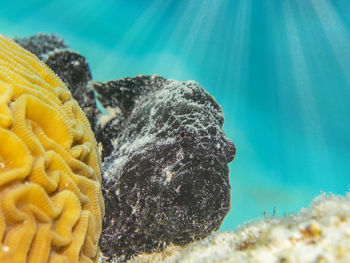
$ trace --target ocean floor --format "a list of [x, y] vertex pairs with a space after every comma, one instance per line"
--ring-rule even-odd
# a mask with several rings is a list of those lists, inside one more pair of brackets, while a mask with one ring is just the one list
[[155, 253], [144, 255], [140, 255], [129, 261], [133, 263], [146, 263], [155, 262], [170, 263], [181, 262], [185, 263], [198, 262], [208, 263], [221, 262], [243, 262], [260, 263], [264, 262], [295, 263], [299, 262], [308, 263], [316, 263], [337, 262], [341, 263], [350, 262], [350, 192], [345, 196], [322, 194], [313, 200], [308, 208], [302, 208], [299, 213], [281, 218], [267, 216], [262, 220], [251, 221], [243, 225], [236, 231], [215, 233], [203, 240], [191, 244], [185, 247], [170, 246], [161, 253]]

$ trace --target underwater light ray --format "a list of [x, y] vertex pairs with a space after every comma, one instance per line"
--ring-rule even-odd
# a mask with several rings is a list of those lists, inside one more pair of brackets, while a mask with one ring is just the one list
[[[296, 95], [298, 99], [298, 103], [302, 114], [299, 115], [302, 124], [300, 130], [307, 139], [305, 149], [300, 149], [300, 151], [306, 151], [310, 154], [308, 160], [306, 160], [303, 169], [312, 169], [308, 172], [304, 172], [304, 175], [312, 177], [306, 180], [315, 184], [314, 180], [319, 180], [322, 178], [314, 178], [315, 170], [321, 169], [323, 170], [332, 171], [332, 167], [330, 161], [327, 144], [325, 140], [324, 132], [322, 128], [319, 113], [313, 92], [313, 85], [309, 77], [310, 72], [306, 64], [304, 51], [301, 42], [299, 30], [296, 23], [295, 14], [295, 9], [292, 9], [290, 3], [284, 0], [282, 9], [285, 20], [285, 30], [289, 48], [289, 58], [292, 66], [291, 70], [292, 79], [296, 80], [292, 84], [295, 89]], [[323, 149], [322, 153], [317, 152], [317, 150], [313, 145], [317, 144], [319, 148]], [[322, 158], [322, 163], [318, 163], [318, 158], [321, 154]], [[327, 178], [327, 182], [331, 184], [331, 178]], [[307, 167], [308, 162], [311, 167]]]
[[[254, 121], [251, 108], [249, 94], [251, 88], [250, 83], [251, 79], [249, 70], [251, 66], [250, 61], [253, 33], [252, 22], [253, 18], [253, 5], [252, 1], [238, 1], [234, 3], [231, 2], [232, 15], [230, 17], [230, 22], [227, 26], [227, 46], [223, 49], [223, 53], [226, 57], [222, 63], [221, 71], [224, 73], [221, 83], [216, 88], [223, 89], [219, 93], [223, 95], [221, 99], [225, 115], [224, 131], [229, 138], [233, 138], [237, 148], [237, 155], [234, 161], [230, 166], [230, 183], [232, 187], [231, 196], [231, 210], [224, 221], [221, 230], [224, 231], [233, 229], [240, 223], [253, 217], [259, 216], [262, 209], [261, 207], [252, 211], [251, 207], [257, 207], [259, 202], [256, 197], [251, 195], [252, 187], [261, 193], [261, 182], [257, 183], [255, 178], [263, 175], [269, 173], [264, 166], [251, 136], [251, 131], [252, 127], [249, 123]], [[260, 201], [261, 196], [257, 197]], [[269, 184], [265, 182], [265, 186]]]
[[[342, 93], [347, 92], [347, 81], [336, 56], [333, 51], [333, 48], [329, 42], [325, 33], [323, 25], [320, 22], [311, 2], [307, 1], [303, 2], [298, 2], [295, 6], [299, 12], [298, 20], [302, 26], [301, 30], [303, 34], [302, 36], [303, 44], [305, 48], [306, 61], [310, 69], [313, 69], [309, 72], [311, 73], [310, 78], [315, 85], [319, 86], [319, 92], [316, 93], [318, 96], [316, 101], [322, 100], [322, 94], [330, 91], [327, 86], [330, 84], [337, 86], [337, 90], [342, 89]], [[335, 94], [332, 91], [331, 94]]]
[[339, 15], [332, 4], [327, 0], [311, 0], [312, 5], [311, 5], [324, 29], [324, 32], [336, 58], [339, 64], [344, 76], [347, 81], [348, 85], [350, 85], [350, 63], [348, 58], [350, 57], [350, 33], [341, 19]]
[[[206, 40], [205, 31], [203, 33], [203, 25], [208, 25], [206, 20], [214, 21], [213, 20], [218, 11], [216, 11], [219, 6], [212, 1], [208, 1], [202, 4], [195, 12], [188, 13], [189, 17], [185, 17], [185, 19], [178, 22], [180, 24], [185, 24], [186, 20], [190, 17], [192, 17], [190, 24], [187, 24], [186, 30], [180, 34], [175, 33], [171, 36], [178, 39], [180, 35], [183, 41], [176, 51], [180, 54], [182, 58], [181, 63], [185, 65], [190, 64], [192, 55], [194, 49], [198, 49], [202, 46], [207, 44]], [[186, 67], [178, 66], [175, 74], [178, 76], [183, 76], [187, 73], [185, 71]], [[210, 6], [209, 8], [207, 4], [209, 2]], [[179, 26], [183, 28], [183, 25]], [[210, 26], [215, 23], [210, 24]], [[200, 43], [202, 45], [197, 45]], [[207, 11], [210, 10], [210, 12]]]
[[[205, 59], [206, 54], [201, 51], [205, 46], [209, 45], [212, 30], [215, 25], [215, 20], [219, 13], [218, 11], [220, 7], [224, 2], [208, 1], [203, 1], [200, 6], [196, 5], [197, 1], [184, 1], [180, 3], [181, 8], [177, 8], [179, 12], [172, 14], [178, 17], [176, 24], [168, 36], [163, 37], [163, 44], [159, 48], [161, 51], [160, 55], [152, 67], [153, 71], [158, 71], [162, 68], [164, 63], [169, 59], [172, 66], [168, 71], [170, 76], [173, 77], [184, 80], [195, 78], [195, 74], [189, 71], [189, 65], [192, 65], [192, 68], [196, 69], [201, 66], [202, 58]], [[201, 54], [200, 58], [197, 54]], [[181, 60], [176, 58], [181, 57]]]
[[[152, 28], [154, 28], [156, 23], [157, 19], [160, 15], [170, 5], [170, 1], [168, 3], [156, 0], [153, 0], [143, 12], [128, 29], [126, 33], [117, 40], [113, 47], [110, 48], [109, 51], [101, 60], [104, 64], [112, 65], [116, 64], [115, 59], [120, 56], [117, 54], [134, 54], [135, 50], [139, 48], [144, 45], [145, 32], [152, 33]], [[125, 64], [125, 61], [121, 61], [121, 63]]]
[[[22, 14], [20, 15], [19, 16], [16, 25], [20, 20], [22, 24], [27, 25], [30, 25], [31, 28], [32, 26], [34, 21], [37, 21], [37, 18], [42, 16], [42, 14], [47, 14], [51, 13], [52, 9], [52, 7], [56, 4], [53, 2], [44, 2], [35, 9], [30, 9], [33, 11], [31, 12], [25, 13], [28, 14], [25, 18]], [[21, 33], [22, 29], [16, 30], [15, 31], [16, 33], [20, 35], [20, 34], [27, 35], [29, 30], [29, 32], [34, 31], [31, 33], [37, 33], [36, 30], [38, 29], [30, 29], [29, 26], [28, 27], [29, 28], [24, 28], [26, 29], [22, 31], [26, 33]]]
[[196, 12], [197, 7], [193, 0], [189, 0], [191, 1], [185, 2], [185, 5], [182, 1], [181, 4], [180, 2], [181, 6], [178, 10], [178, 13], [174, 13], [173, 16], [177, 16], [178, 18], [177, 20], [178, 22], [174, 28], [172, 29], [171, 33], [164, 42], [164, 46], [168, 46], [172, 43], [176, 43], [178, 40], [179, 35], [183, 35], [188, 29], [191, 25], [188, 23], [192, 23], [192, 18], [193, 16]]
[[[279, 176], [279, 180], [287, 183], [289, 171], [291, 171], [293, 164], [289, 161], [296, 158], [292, 155], [293, 150], [289, 143], [290, 138], [293, 136], [293, 130], [286, 128], [286, 120], [293, 122], [295, 116], [290, 116], [291, 111], [296, 110], [292, 108], [294, 104], [291, 100], [290, 94], [293, 92], [292, 87], [292, 77], [289, 70], [292, 66], [290, 59], [285, 59], [290, 57], [287, 37], [283, 15], [280, 5], [272, 5], [271, 8], [270, 15], [267, 19], [270, 30], [275, 33], [271, 37], [271, 45], [273, 50], [271, 63], [274, 77], [272, 81], [270, 81], [270, 85], [275, 94], [274, 99], [275, 108], [274, 115], [276, 130], [279, 152], [277, 159], [278, 159], [278, 170], [281, 175]], [[277, 16], [282, 22], [277, 24], [272, 18]], [[293, 114], [297, 115], [294, 111]]]
[[[152, 10], [152, 14], [145, 18], [145, 21], [140, 20], [141, 26], [141, 27], [138, 25], [134, 25], [140, 27], [139, 33], [135, 35], [142, 35], [142, 41], [136, 41], [133, 46], [133, 51], [139, 52], [140, 51], [144, 50], [145, 45], [147, 41], [149, 38], [154, 39], [154, 34], [158, 34], [158, 27], [163, 23], [162, 19], [164, 15], [169, 9], [171, 5], [171, 1], [165, 2], [159, 1], [162, 3], [159, 7], [155, 6]], [[154, 49], [153, 44], [155, 43], [150, 43], [152, 44], [150, 48], [150, 49]], [[142, 25], [146, 25], [147, 26], [142, 27]], [[131, 29], [131, 31], [135, 31], [136, 30]], [[146, 28], [147, 30], [144, 29]]]
[[193, 32], [198, 32], [195, 38], [191, 39], [192, 46], [192, 50], [186, 49], [185, 54], [192, 53], [194, 48], [196, 49], [196, 53], [200, 55], [198, 61], [197, 59], [199, 65], [202, 65], [209, 56], [213, 54], [212, 50], [216, 50], [215, 43], [221, 42], [221, 37], [225, 35], [220, 33], [220, 28], [225, 28], [221, 26], [224, 23], [222, 14], [226, 11], [229, 3], [224, 1], [208, 1], [208, 4], [203, 5], [203, 8], [200, 9], [189, 31], [189, 36]]
[[114, 50], [119, 50], [124, 51], [130, 47], [131, 46], [128, 46], [134, 44], [132, 43], [138, 40], [140, 35], [142, 35], [144, 32], [149, 30], [148, 25], [149, 25], [149, 21], [152, 21], [160, 12], [166, 8], [169, 3], [168, 4], [157, 0], [153, 0], [148, 6], [142, 13], [142, 15], [137, 18], [128, 29], [126, 33], [115, 43]]
[[[347, 190], [348, 174], [343, 170], [348, 170], [349, 166], [348, 160], [349, 156], [348, 151], [350, 141], [348, 135], [350, 128], [349, 124], [344, 121], [344, 116], [347, 116], [350, 110], [348, 102], [349, 90], [349, 71], [345, 72], [342, 67], [344, 64], [349, 64], [348, 47], [347, 43], [339, 43], [336, 49], [343, 49], [338, 51], [341, 57], [342, 63], [340, 63], [338, 57], [334, 52], [334, 48], [328, 40], [323, 24], [321, 23], [311, 1], [298, 2], [297, 7], [300, 14], [298, 19], [307, 26], [300, 28], [304, 33], [304, 41], [303, 46], [309, 50], [306, 53], [309, 71], [313, 86], [314, 93], [318, 107], [323, 133], [322, 135], [328, 147], [324, 149], [320, 148], [320, 152], [328, 152], [327, 161], [331, 163], [331, 170], [327, 169], [321, 170], [318, 176], [329, 191], [340, 193]], [[337, 21], [343, 24], [342, 31], [339, 35], [338, 40], [345, 41], [349, 36], [349, 31], [347, 35], [343, 35], [348, 28], [340, 16], [339, 10], [334, 7], [334, 2], [327, 2], [333, 6], [332, 12], [337, 16], [336, 20], [331, 19], [333, 24]], [[338, 42], [334, 37], [333, 41]], [[323, 160], [318, 162], [322, 164]], [[319, 147], [316, 143], [314, 146]]]
[[[236, 30], [245, 24], [239, 24], [239, 20], [238, 18], [240, 13], [238, 8], [233, 9], [230, 5], [224, 7], [224, 8], [228, 9], [232, 8], [231, 10], [236, 12], [234, 14], [228, 22], [225, 27], [221, 27], [220, 35], [224, 36], [219, 59], [218, 60], [222, 62], [218, 66], [218, 74], [215, 78], [217, 82], [217, 86], [221, 87], [224, 94], [228, 94], [232, 90], [237, 90], [236, 86], [229, 86], [228, 83], [232, 83], [234, 79], [231, 75], [236, 74], [239, 76], [234, 68], [236, 60], [234, 58], [236, 54], [231, 52], [232, 46], [235, 46], [236, 42], [236, 37], [235, 32], [239, 30]], [[227, 96], [223, 96], [225, 97], [221, 99], [224, 100], [224, 104], [227, 104]]]
[[[187, 69], [184, 64], [182, 60], [177, 59], [182, 50], [178, 46], [186, 41], [188, 41], [187, 34], [185, 38], [185, 33], [192, 24], [192, 19], [190, 20], [187, 18], [191, 18], [195, 12], [196, 8], [194, 1], [189, 1], [185, 4], [181, 3], [181, 8], [178, 9], [178, 13], [173, 13], [173, 15], [178, 17], [177, 21], [179, 21], [171, 31], [169, 35], [164, 38], [162, 47], [163, 53], [154, 63], [152, 69], [153, 73], [158, 71], [162, 72], [164, 70], [158, 70], [164, 68], [164, 62], [169, 60], [172, 65], [171, 69], [168, 70], [168, 76], [179, 79], [183, 77], [178, 74], [181, 70], [183, 68]], [[172, 48], [175, 42], [178, 44], [176, 49]], [[179, 39], [184, 38], [179, 44]]]
[[[224, 85], [224, 90], [225, 94], [232, 94], [233, 101], [227, 102], [238, 111], [238, 107], [243, 103], [247, 104], [247, 102], [239, 101], [246, 98], [247, 72], [249, 61], [249, 51], [251, 32], [252, 5], [251, 1], [239, 1], [236, 12], [236, 16], [230, 40], [231, 48], [228, 53], [227, 57], [229, 61], [227, 68], [226, 80], [225, 81], [228, 85]], [[229, 99], [228, 95], [226, 99]]]
[[[222, 2], [211, 1], [207, 1], [208, 3], [202, 5], [188, 30], [185, 43], [182, 47], [181, 52], [183, 58], [183, 63], [187, 65], [193, 65], [193, 61], [195, 66], [198, 70], [206, 64], [209, 56], [211, 55], [211, 51], [213, 48], [212, 43], [210, 43], [212, 39], [214, 27], [217, 21], [217, 17], [220, 13], [221, 5]], [[201, 80], [197, 75], [193, 77], [199, 80], [199, 82], [203, 83], [202, 78]], [[183, 75], [183, 69], [180, 70], [180, 75]], [[200, 54], [199, 58], [193, 54]], [[205, 67], [213, 66], [209, 64]]]
[[[39, 29], [39, 31], [52, 31], [51, 17], [54, 16], [56, 21], [65, 27], [71, 27], [74, 23], [74, 30], [78, 29], [77, 33], [84, 32], [91, 25], [87, 21], [81, 18], [88, 14], [95, 16], [98, 12], [99, 9], [94, 9], [92, 13], [92, 6], [88, 3], [81, 4], [80, 2], [68, 2], [72, 7], [64, 12], [60, 12], [62, 6], [62, 2], [58, 1], [52, 1], [48, 2], [43, 2], [34, 9], [30, 9], [34, 11], [30, 15], [24, 19], [23, 23], [30, 25], [37, 20], [37, 17], [41, 17], [43, 16], [48, 18], [47, 22], [44, 26], [40, 23], [39, 26], [44, 28]], [[75, 23], [78, 21], [80, 23]]]

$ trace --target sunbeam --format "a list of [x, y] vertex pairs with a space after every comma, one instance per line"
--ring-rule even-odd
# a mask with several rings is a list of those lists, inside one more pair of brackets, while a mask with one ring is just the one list
[[225, 47], [222, 51], [222, 67], [219, 72], [223, 75], [221, 85], [223, 87], [224, 93], [232, 93], [233, 97], [223, 97], [224, 104], [230, 104], [232, 109], [238, 110], [237, 107], [239, 98], [245, 97], [241, 95], [246, 91], [247, 80], [245, 79], [247, 76], [248, 62], [248, 51], [247, 46], [250, 41], [249, 37], [250, 37], [251, 6], [252, 5], [250, 1], [238, 1], [236, 5], [231, 5], [232, 13], [232, 19], [229, 20], [230, 24], [228, 24], [225, 34], [226, 37], [225, 42]]
[[337, 13], [333, 5], [327, 0], [312, 0], [313, 7], [321, 24], [322, 24], [324, 31], [335, 55], [346, 79], [350, 86], [350, 62], [348, 58], [350, 57], [350, 32], [346, 28], [344, 24]]
[[[308, 68], [305, 61], [305, 51], [300, 39], [301, 33], [294, 15], [299, 10], [295, 9], [292, 9], [289, 1], [285, 1], [283, 4], [283, 13], [285, 20], [285, 30], [287, 38], [289, 50], [289, 58], [291, 61], [291, 67], [290, 69], [295, 83], [283, 88], [290, 88], [294, 87], [299, 104], [298, 103], [300, 123], [300, 127], [295, 126], [296, 123], [290, 125], [290, 127], [295, 129], [295, 132], [300, 131], [304, 134], [298, 134], [297, 139], [300, 136], [307, 138], [305, 148], [298, 149], [301, 152], [310, 153], [305, 155], [305, 162], [303, 166], [304, 176], [309, 176], [310, 181], [320, 179], [312, 176], [312, 171], [317, 170], [320, 165], [320, 159], [322, 162], [322, 169], [332, 173], [329, 153], [325, 138], [321, 124], [319, 112], [315, 99], [315, 90], [317, 93], [317, 90], [309, 78], [311, 69]], [[327, 182], [332, 183], [329, 177]], [[320, 157], [320, 149], [323, 153]]]
[[[112, 73], [115, 69], [119, 65], [123, 64], [125, 68], [131, 68], [135, 62], [133, 57], [141, 51], [142, 47], [148, 46], [147, 39], [153, 31], [159, 20], [163, 12], [166, 10], [170, 3], [166, 4], [156, 0], [153, 0], [137, 19], [132, 24], [126, 32], [121, 36], [114, 36], [114, 44], [109, 50], [103, 58], [102, 56], [101, 62], [106, 65], [110, 65], [110, 72]], [[129, 56], [129, 60], [124, 60], [120, 58], [122, 56]]]
[[[160, 47], [160, 51], [165, 50], [166, 52], [161, 52], [153, 67], [152, 68], [154, 72], [162, 71], [165, 61], [169, 59], [175, 61], [168, 61], [171, 63], [170, 72], [170, 77], [176, 77], [180, 79], [185, 79], [186, 76], [196, 77], [194, 70], [190, 71], [190, 67], [193, 63], [193, 57], [197, 54], [202, 54], [197, 59], [200, 63], [201, 66], [203, 61], [211, 53], [210, 51], [212, 39], [212, 32], [215, 28], [217, 17], [220, 13], [222, 4], [215, 1], [203, 1], [200, 6], [196, 5], [196, 1], [190, 1], [188, 2], [180, 2], [183, 7], [181, 11], [178, 15], [177, 23], [176, 23], [169, 36], [165, 36], [164, 41]], [[180, 55], [182, 58], [180, 62], [176, 57]], [[212, 10], [208, 15], [207, 9]]]

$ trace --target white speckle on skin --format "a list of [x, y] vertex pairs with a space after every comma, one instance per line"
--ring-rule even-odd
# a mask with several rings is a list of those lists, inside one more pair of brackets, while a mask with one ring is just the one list
[[119, 144], [119, 138], [116, 138], [116, 139], [112, 141], [113, 146], [116, 148]]
[[154, 80], [160, 75], [155, 74], [151, 76], [151, 79]]
[[75, 66], [79, 66], [80, 64], [80, 62], [78, 61], [74, 61], [71, 63]]
[[181, 185], [179, 185], [175, 190], [176, 193], [179, 194]]
[[168, 171], [167, 174], [166, 181], [167, 183], [170, 182], [173, 176], [172, 172], [170, 171]]
[[169, 167], [165, 167], [163, 170], [163, 175], [165, 178], [164, 184], [168, 184], [171, 180], [173, 176], [173, 174], [171, 170], [171, 166], [167, 166]]
[[184, 157], [184, 153], [182, 147], [176, 154], [176, 159], [178, 160], [182, 160]]
[[106, 109], [107, 113], [108, 114], [103, 114], [99, 117], [98, 122], [102, 127], [106, 127], [104, 126], [111, 120], [117, 116], [117, 114], [121, 114], [121, 109], [119, 107], [115, 107], [113, 108], [108, 106]]

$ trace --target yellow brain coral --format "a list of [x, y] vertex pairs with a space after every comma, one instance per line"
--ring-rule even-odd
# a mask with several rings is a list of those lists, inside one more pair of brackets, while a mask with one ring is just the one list
[[101, 223], [104, 212], [104, 205], [100, 188], [101, 183], [100, 162], [95, 139], [85, 115], [61, 79], [36, 57], [9, 39], [0, 35], [0, 262], [36, 262], [92, 262], [97, 259], [98, 241], [102, 228]]

